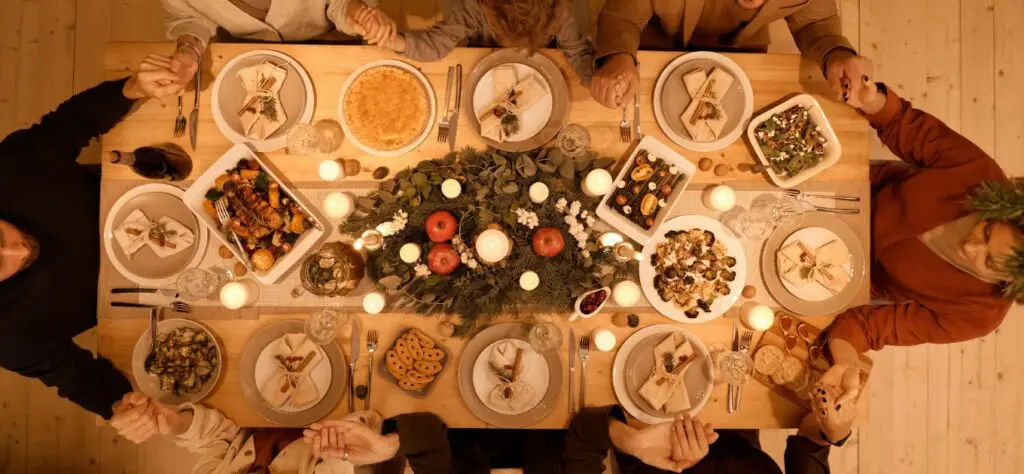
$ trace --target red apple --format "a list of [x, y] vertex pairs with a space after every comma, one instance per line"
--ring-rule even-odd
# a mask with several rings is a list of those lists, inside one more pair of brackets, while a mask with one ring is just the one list
[[565, 244], [564, 239], [561, 232], [555, 228], [545, 227], [537, 230], [533, 235], [531, 239], [532, 243], [532, 247], [535, 253], [540, 256], [549, 258], [557, 256], [564, 248]]
[[427, 258], [427, 263], [428, 267], [434, 274], [441, 275], [447, 275], [453, 272], [461, 263], [459, 254], [453, 248], [451, 244], [444, 243], [433, 246], [428, 253]]
[[430, 240], [434, 242], [445, 242], [451, 240], [457, 230], [457, 223], [456, 219], [450, 212], [444, 211], [436, 211], [426, 219], [426, 232]]

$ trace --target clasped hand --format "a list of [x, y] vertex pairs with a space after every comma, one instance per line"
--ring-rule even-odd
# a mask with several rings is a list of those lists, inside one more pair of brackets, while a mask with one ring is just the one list
[[652, 425], [640, 430], [625, 427], [631, 432], [622, 438], [613, 437], [613, 441], [620, 450], [653, 467], [674, 472], [680, 472], [695, 465], [708, 454], [710, 447], [719, 437], [710, 424], [702, 424], [698, 418], [692, 418], [687, 414], [679, 414], [674, 421]]

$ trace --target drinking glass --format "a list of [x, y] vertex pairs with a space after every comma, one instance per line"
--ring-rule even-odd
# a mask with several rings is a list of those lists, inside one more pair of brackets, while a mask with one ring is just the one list
[[176, 289], [185, 300], [195, 300], [204, 299], [210, 296], [220, 288], [220, 280], [214, 272], [198, 268], [188, 268], [181, 272], [176, 279]]
[[308, 124], [297, 123], [287, 132], [286, 139], [286, 143], [288, 154], [302, 156], [312, 156], [320, 150], [322, 140], [321, 133], [315, 126]]
[[717, 362], [719, 373], [725, 383], [739, 385], [745, 384], [752, 372], [753, 366], [753, 362], [750, 357], [741, 352], [735, 351], [728, 351], [719, 355]]
[[561, 346], [563, 337], [559, 328], [551, 322], [538, 321], [531, 327], [528, 338], [532, 348], [539, 353], [547, 353], [555, 351]]
[[708, 346], [709, 356], [710, 354], [713, 379], [713, 383], [716, 385], [723, 383], [722, 377], [719, 372], [718, 363], [720, 356], [730, 351], [728, 345], [723, 342], [716, 342]]
[[323, 119], [315, 123], [315, 127], [319, 134], [319, 152], [322, 154], [329, 154], [339, 149], [342, 145], [344, 137], [344, 131], [340, 124], [336, 121], [331, 119]]
[[316, 310], [307, 317], [305, 324], [305, 330], [308, 337], [314, 342], [320, 345], [326, 345], [331, 343], [336, 339], [339, 330], [344, 328], [348, 324], [351, 316], [346, 312], [337, 307], [325, 307]]
[[754, 199], [747, 210], [741, 213], [736, 219], [736, 226], [739, 233], [751, 240], [760, 241], [767, 237], [774, 228], [773, 216], [774, 196], [768, 195], [761, 195]]

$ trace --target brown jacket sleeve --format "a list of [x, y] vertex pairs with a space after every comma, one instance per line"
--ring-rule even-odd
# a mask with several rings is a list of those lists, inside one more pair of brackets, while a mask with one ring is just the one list
[[843, 48], [856, 51], [850, 43], [842, 34], [841, 22], [834, 0], [811, 0], [808, 4], [795, 13], [786, 17], [787, 23], [801, 52], [803, 57], [817, 64], [825, 71], [825, 59], [830, 52], [837, 48]]
[[653, 15], [653, 8], [650, 0], [607, 0], [599, 14], [597, 27], [595, 60], [617, 53], [625, 52], [633, 56], [635, 61], [639, 45], [642, 31]]

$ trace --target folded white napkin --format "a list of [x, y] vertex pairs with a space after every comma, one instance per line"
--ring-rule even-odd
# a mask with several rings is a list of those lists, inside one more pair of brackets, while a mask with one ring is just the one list
[[114, 232], [115, 239], [125, 254], [130, 257], [139, 250], [147, 245], [148, 235], [148, 231], [151, 224], [149, 219], [140, 209], [135, 209], [129, 214], [118, 228]]
[[160, 258], [166, 258], [183, 251], [187, 249], [193, 245], [195, 237], [192, 231], [176, 220], [169, 217], [165, 216], [157, 220], [156, 225], [161, 227], [166, 230], [165, 235], [165, 243], [162, 247], [158, 242], [148, 238], [146, 243]]
[[[253, 97], [258, 97], [255, 106], [242, 114], [240, 120], [246, 136], [255, 140], [264, 140], [278, 130], [286, 121], [287, 117], [279, 97], [279, 92], [287, 76], [287, 70], [268, 61], [263, 63], [245, 68], [239, 71], [238, 75], [246, 92], [245, 98], [240, 106], [248, 104]], [[275, 78], [274, 83], [266, 89], [259, 89], [260, 83], [267, 78]]]

